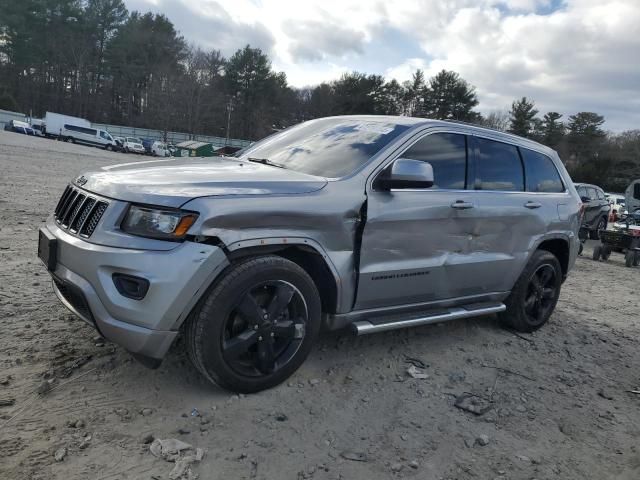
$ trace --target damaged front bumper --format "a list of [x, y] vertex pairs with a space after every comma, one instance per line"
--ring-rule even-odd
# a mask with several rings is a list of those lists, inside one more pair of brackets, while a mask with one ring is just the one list
[[[50, 219], [42, 230], [40, 250], [45, 237], [54, 250], [46, 263], [53, 280], [54, 292], [65, 306], [83, 320], [93, 326], [107, 339], [123, 347], [150, 365], [157, 363], [163, 358], [176, 337], [180, 326], [200, 297], [213, 280], [228, 263], [225, 253], [216, 246], [186, 242], [178, 244], [172, 250], [160, 251], [108, 247], [94, 244], [69, 234], [57, 226], [54, 220]], [[120, 275], [146, 280], [148, 288], [142, 298], [135, 299], [124, 295], [114, 281]]]

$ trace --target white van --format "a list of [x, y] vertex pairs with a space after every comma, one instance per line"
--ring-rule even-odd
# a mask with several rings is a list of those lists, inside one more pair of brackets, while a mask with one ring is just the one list
[[107, 150], [113, 150], [116, 144], [114, 139], [108, 132], [104, 130], [81, 126], [68, 124], [65, 123], [61, 131], [61, 138], [65, 141], [75, 143], [80, 143], [103, 148]]
[[154, 156], [167, 157], [171, 156], [170, 152], [167, 146], [164, 142], [158, 141], [154, 141], [151, 146], [151, 154]]

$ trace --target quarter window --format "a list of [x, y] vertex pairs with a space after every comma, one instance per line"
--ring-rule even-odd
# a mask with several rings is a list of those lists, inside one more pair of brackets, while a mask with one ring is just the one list
[[476, 172], [475, 190], [524, 191], [524, 176], [522, 164], [518, 152], [517, 147], [504, 143], [486, 139], [476, 138], [477, 151]]
[[520, 148], [525, 167], [526, 190], [530, 192], [537, 192], [556, 193], [564, 191], [564, 186], [557, 170], [551, 159], [547, 156], [537, 152], [524, 148]]
[[424, 137], [407, 150], [401, 157], [428, 162], [432, 166], [434, 174], [434, 184], [432, 188], [441, 189], [465, 189], [466, 165], [467, 160], [466, 145], [466, 137], [460, 134], [436, 133]]

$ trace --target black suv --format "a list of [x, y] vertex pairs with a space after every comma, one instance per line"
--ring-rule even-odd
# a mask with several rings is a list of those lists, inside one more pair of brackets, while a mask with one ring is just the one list
[[589, 184], [575, 183], [575, 187], [584, 205], [583, 227], [587, 229], [591, 239], [599, 239], [598, 231], [602, 229], [606, 229], [607, 225], [610, 208], [610, 204], [606, 198], [603, 190], [597, 186]]

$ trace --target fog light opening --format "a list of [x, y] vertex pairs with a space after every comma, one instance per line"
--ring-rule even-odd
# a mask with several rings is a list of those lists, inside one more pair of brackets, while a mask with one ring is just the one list
[[146, 279], [130, 275], [118, 273], [113, 273], [112, 278], [115, 286], [117, 290], [122, 296], [136, 300], [142, 300], [146, 295], [150, 285], [148, 280]]

